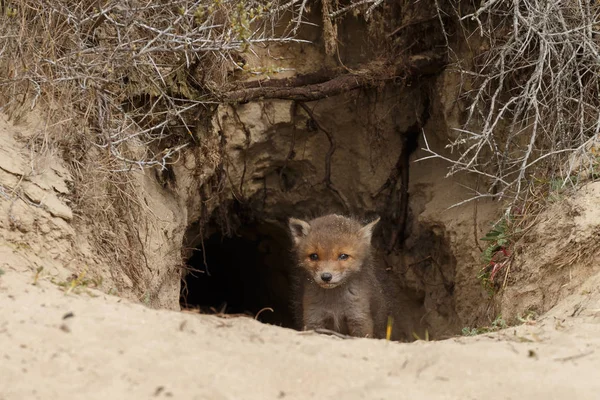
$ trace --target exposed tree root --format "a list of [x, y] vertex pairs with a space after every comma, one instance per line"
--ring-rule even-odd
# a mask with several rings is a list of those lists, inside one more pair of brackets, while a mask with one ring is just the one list
[[326, 155], [325, 173], [324, 182], [325, 186], [336, 195], [344, 207], [346, 211], [350, 211], [350, 204], [346, 197], [334, 186], [331, 180], [331, 160], [332, 156], [336, 149], [336, 144], [335, 139], [328, 130], [323, 127], [318, 121], [315, 117], [313, 112], [307, 105], [302, 102], [299, 102], [298, 105], [300, 105], [310, 117], [313, 121], [319, 130], [321, 130], [327, 137], [330, 143], [329, 149]]
[[381, 82], [398, 78], [411, 79], [423, 76], [436, 74], [442, 71], [446, 65], [446, 53], [430, 52], [411, 56], [404, 60], [393, 65], [388, 65], [381, 63], [372, 63], [362, 68], [359, 72], [342, 74], [340, 70], [322, 70], [316, 73], [278, 80], [273, 78], [225, 93], [221, 100], [225, 102], [247, 102], [255, 100], [274, 99], [283, 99], [301, 101], [305, 102], [318, 100], [337, 95], [359, 88], [375, 86]]
[[[287, 190], [283, 182], [284, 177], [284, 173], [287, 167], [289, 161], [293, 159], [295, 155], [296, 131], [296, 125], [294, 122], [292, 133], [290, 148], [287, 155], [283, 165], [280, 170], [279, 175], [279, 182], [281, 191]], [[297, 115], [297, 110], [298, 102], [293, 102], [291, 111], [294, 121]]]

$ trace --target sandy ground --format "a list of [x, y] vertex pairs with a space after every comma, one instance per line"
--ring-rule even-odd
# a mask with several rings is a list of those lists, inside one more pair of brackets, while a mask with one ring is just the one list
[[598, 399], [600, 362], [600, 310], [598, 277], [589, 280], [579, 293], [570, 297], [534, 324], [511, 328], [499, 333], [434, 342], [397, 343], [366, 339], [347, 340], [268, 326], [247, 318], [228, 319], [152, 309], [95, 291], [68, 295], [44, 277], [33, 286], [34, 273], [11, 266], [0, 277], [0, 400], [79, 398], [92, 399], [147, 398], [204, 399], [386, 399], [399, 398], [424, 399]]

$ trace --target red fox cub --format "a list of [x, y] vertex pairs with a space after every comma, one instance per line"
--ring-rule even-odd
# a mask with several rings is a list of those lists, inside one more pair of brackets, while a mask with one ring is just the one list
[[293, 218], [288, 221], [294, 243], [297, 263], [301, 273], [298, 283], [301, 296], [301, 313], [302, 329], [307, 330], [322, 328], [357, 337], [370, 337], [385, 338], [388, 313], [389, 309], [384, 291], [385, 277], [375, 268], [372, 258], [371, 240], [373, 228], [379, 222], [379, 218], [364, 226], [356, 220], [333, 214], [314, 219], [308, 222]]

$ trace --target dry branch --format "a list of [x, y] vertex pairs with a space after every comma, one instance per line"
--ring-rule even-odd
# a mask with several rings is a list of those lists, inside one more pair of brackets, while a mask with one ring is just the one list
[[[75, 140], [98, 146], [115, 158], [116, 171], [127, 171], [133, 168], [164, 167], [175, 160], [178, 152], [193, 136], [194, 127], [189, 124], [214, 98], [212, 94], [224, 86], [227, 67], [240, 69], [238, 54], [252, 52], [253, 47], [273, 43], [303, 42], [294, 36], [301, 23], [306, 2], [281, 2], [277, 0], [224, 0], [216, 1], [160, 0], [149, 2], [109, 0], [104, 2], [93, 2], [66, 0], [15, 0], [10, 2], [10, 12], [0, 17], [0, 66], [6, 73], [0, 75], [0, 110], [14, 115], [27, 105], [34, 107], [41, 98], [45, 102], [73, 103], [75, 107], [58, 118], [80, 122], [80, 127], [73, 126]], [[293, 12], [294, 29], [276, 30], [282, 23], [283, 14]], [[172, 151], [162, 152], [167, 145]]]
[[224, 94], [222, 98], [223, 102], [238, 102], [242, 103], [255, 100], [272, 99], [281, 99], [301, 101], [314, 101], [341, 94], [359, 88], [374, 86], [386, 81], [397, 79], [411, 79], [436, 74], [442, 71], [447, 63], [445, 53], [429, 52], [411, 56], [401, 62], [394, 65], [371, 64], [362, 68], [360, 72], [341, 74], [339, 70], [323, 70], [316, 73], [278, 80], [272, 79], [258, 83], [253, 83], [250, 87], [234, 90]]
[[[530, 178], [535, 175], [547, 182], [575, 183], [582, 175], [593, 176], [598, 166], [598, 159], [593, 153], [600, 143], [600, 40], [598, 34], [600, 23], [600, 4], [596, 2], [532, 0], [516, 0], [512, 2], [485, 0], [467, 16], [460, 13], [465, 8], [460, 0], [453, 0], [453, 4], [466, 39], [486, 50], [473, 59], [476, 63], [474, 68], [466, 66], [458, 56], [454, 61], [456, 68], [463, 73], [464, 80], [463, 87], [473, 88], [462, 93], [467, 106], [467, 121], [457, 131], [456, 139], [447, 146], [457, 155], [450, 157], [442, 155], [427, 147], [432, 157], [445, 159], [451, 163], [450, 175], [464, 170], [486, 177], [488, 185], [477, 197], [489, 196], [508, 199], [509, 206], [525, 198], [535, 180]], [[440, 17], [446, 13], [438, 7]], [[448, 43], [452, 43], [453, 37], [447, 36]]]
[[[72, 168], [76, 183], [74, 191], [75, 212], [92, 226], [91, 234], [101, 254], [113, 258], [113, 265], [123, 270], [132, 281], [138, 298], [154, 299], [158, 287], [150, 282], [162, 279], [151, 274], [144, 234], [158, 219], [144, 200], [132, 170], [156, 168], [157, 176], [168, 175], [169, 165], [178, 161], [182, 148], [201, 141], [195, 136], [200, 124], [208, 120], [214, 110], [215, 94], [225, 85], [230, 69], [242, 70], [239, 60], [252, 55], [255, 47], [273, 43], [300, 42], [295, 37], [296, 28], [301, 25], [307, 2], [298, 0], [156, 0], [150, 1], [126, 0], [87, 1], [83, 0], [0, 0], [0, 103], [0, 111], [16, 121], [32, 108], [43, 115], [49, 129], [43, 133], [44, 144], [59, 147]], [[214, 161], [216, 172], [207, 185], [214, 185], [215, 202], [223, 203], [225, 179], [221, 148]], [[10, 196], [0, 186], [0, 198]], [[289, 12], [294, 26], [281, 27], [289, 22]]]

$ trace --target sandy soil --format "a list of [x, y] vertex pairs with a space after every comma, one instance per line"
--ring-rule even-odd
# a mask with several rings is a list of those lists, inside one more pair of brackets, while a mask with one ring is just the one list
[[0, 278], [0, 400], [70, 398], [102, 399], [111, 398], [250, 399], [379, 399], [402, 398], [425, 399], [597, 399], [600, 388], [598, 369], [600, 362], [600, 306], [597, 276], [587, 282], [578, 294], [572, 295], [534, 324], [512, 328], [500, 333], [434, 342], [397, 343], [366, 339], [346, 340], [269, 326], [247, 318], [228, 319], [152, 309], [92, 290], [67, 294], [44, 277], [34, 285], [34, 273], [13, 264]]
[[[39, 155], [22, 144], [34, 130], [9, 126], [0, 122], [0, 400], [80, 398], [84, 399], [159, 398], [200, 399], [396, 399], [599, 399], [600, 333], [600, 276], [597, 269], [600, 183], [592, 184], [543, 215], [524, 241], [525, 251], [515, 259], [509, 288], [504, 294], [502, 315], [517, 315], [525, 309], [545, 310], [555, 306], [540, 319], [496, 333], [470, 337], [459, 337], [437, 342], [394, 343], [365, 339], [348, 340], [268, 326], [247, 318], [227, 319], [151, 308], [103, 293], [114, 293], [116, 267], [105, 266], [72, 224], [74, 218], [69, 201], [71, 178], [59, 159], [48, 152]], [[91, 279], [104, 278], [99, 290], [88, 289], [67, 293], [56, 283], [87, 270]], [[464, 296], [470, 308], [474, 310], [481, 304], [475, 297]], [[465, 270], [463, 276], [474, 276]]]

